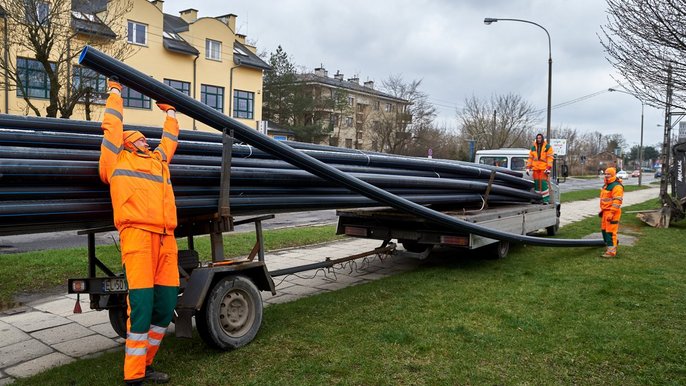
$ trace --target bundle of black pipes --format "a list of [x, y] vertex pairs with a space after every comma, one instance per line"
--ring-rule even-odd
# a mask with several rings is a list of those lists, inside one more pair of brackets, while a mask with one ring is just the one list
[[[109, 225], [112, 218], [108, 187], [100, 182], [97, 165], [102, 137], [99, 122], [0, 115], [0, 235], [62, 230]], [[396, 156], [294, 142], [289, 144], [328, 162], [338, 169], [417, 203], [450, 208], [481, 205], [491, 171], [474, 165]], [[233, 215], [304, 211], [316, 209], [343, 208], [379, 205], [375, 201], [306, 172], [247, 145], [233, 145], [230, 202]], [[213, 213], [217, 209], [222, 145], [222, 134], [183, 130], [179, 136], [179, 146], [170, 168], [181, 221], [186, 217]], [[531, 192], [531, 183], [505, 169], [498, 170], [488, 199], [489, 203], [520, 203], [535, 202], [540, 198]], [[162, 129], [127, 125], [125, 129], [143, 131], [154, 147]]]
[[457, 219], [447, 214], [439, 212], [390, 193], [336, 169], [300, 151], [266, 136], [239, 122], [234, 120], [188, 96], [88, 46], [83, 49], [79, 59], [80, 63], [108, 77], [117, 76], [122, 83], [142, 93], [155, 100], [170, 103], [176, 107], [178, 111], [204, 123], [220, 131], [231, 129], [238, 140], [247, 143], [326, 180], [334, 182], [380, 203], [388, 205], [403, 212], [423, 218], [447, 229], [462, 232], [469, 232], [486, 237], [513, 242], [523, 242], [536, 245], [563, 246], [599, 246], [604, 244], [601, 239], [591, 240], [544, 239], [494, 230]]

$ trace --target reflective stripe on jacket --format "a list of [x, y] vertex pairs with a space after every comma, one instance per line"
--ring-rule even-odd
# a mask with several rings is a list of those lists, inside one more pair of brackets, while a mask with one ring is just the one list
[[544, 171], [548, 169], [552, 169], [553, 163], [553, 159], [554, 149], [544, 140], [539, 147], [534, 139], [534, 145], [530, 148], [529, 157], [527, 163], [527, 168], [534, 170], [539, 170]]
[[129, 151], [123, 147], [123, 99], [113, 92], [108, 98], [102, 125], [104, 133], [99, 164], [99, 171], [102, 181], [109, 184], [114, 215], [114, 222], [119, 232], [128, 227], [133, 227], [161, 234], [172, 234], [177, 224], [176, 205], [168, 165], [174, 154], [178, 144], [179, 125], [177, 119], [167, 116], [164, 125], [164, 130], [159, 146], [152, 152], [142, 153]]
[[623, 195], [624, 189], [622, 184], [617, 180], [603, 186], [600, 193], [600, 209], [603, 211], [609, 211], [614, 213], [620, 211], [623, 200]]

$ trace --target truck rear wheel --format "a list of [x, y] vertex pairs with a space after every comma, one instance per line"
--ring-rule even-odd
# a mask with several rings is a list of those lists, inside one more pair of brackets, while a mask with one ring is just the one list
[[494, 243], [487, 247], [488, 251], [486, 255], [488, 259], [498, 259], [505, 258], [508, 254], [510, 245], [508, 241], [500, 241], [495, 243]]
[[556, 208], [556, 224], [545, 228], [548, 236], [555, 236], [559, 230], [560, 224], [560, 205], [558, 204]]
[[248, 278], [241, 276], [227, 276], [218, 281], [214, 286], [205, 301], [201, 310], [196, 316], [196, 326], [199, 334], [204, 341], [214, 347], [225, 350], [238, 348], [247, 344], [255, 337], [261, 325], [263, 309], [262, 299], [257, 288]]
[[413, 240], [399, 240], [405, 250], [409, 252], [416, 253], [422, 253], [426, 251], [429, 247], [432, 247], [428, 244], [423, 244]]

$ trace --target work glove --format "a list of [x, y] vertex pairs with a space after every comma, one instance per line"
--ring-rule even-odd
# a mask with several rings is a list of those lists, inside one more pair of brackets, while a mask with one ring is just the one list
[[162, 111], [167, 112], [170, 110], [175, 111], [176, 111], [175, 107], [172, 106], [168, 104], [161, 102], [157, 102], [156, 104]]
[[526, 169], [526, 175], [529, 176], [531, 172], [531, 169]]
[[118, 78], [114, 77], [112, 77], [108, 80], [107, 84], [108, 88], [108, 92], [113, 88], [118, 90], [121, 94], [122, 89], [122, 85], [118, 82]]
[[601, 211], [599, 212], [598, 213], [598, 217], [601, 218], [603, 217], [603, 212]]
[[551, 171], [550, 169], [546, 169], [545, 172], [546, 175], [549, 175]]

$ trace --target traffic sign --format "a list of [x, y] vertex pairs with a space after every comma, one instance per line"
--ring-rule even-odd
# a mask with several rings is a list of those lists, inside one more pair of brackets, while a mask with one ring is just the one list
[[566, 156], [567, 150], [567, 140], [565, 139], [550, 139], [550, 144], [553, 148], [556, 155], [562, 156]]

